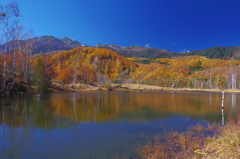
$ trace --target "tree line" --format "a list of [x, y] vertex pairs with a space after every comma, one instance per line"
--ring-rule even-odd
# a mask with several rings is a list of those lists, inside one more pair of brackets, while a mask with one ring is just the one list
[[30, 81], [30, 65], [31, 53], [33, 45], [33, 39], [23, 43], [22, 39], [23, 40], [32, 38], [33, 34], [32, 30], [27, 30], [20, 22], [21, 13], [20, 12], [18, 3], [15, 0], [5, 5], [0, 4], [0, 36], [1, 34], [0, 42], [4, 45], [2, 45], [0, 58], [1, 66], [0, 78], [1, 86], [1, 92], [9, 92], [13, 87], [19, 77], [24, 78], [25, 81], [28, 82]]
[[190, 88], [213, 89], [237, 89], [240, 87], [239, 78], [240, 62], [233, 59], [229, 60], [211, 59], [200, 56], [189, 56], [173, 58], [174, 59], [166, 58], [155, 59], [149, 64], [135, 63], [136, 58], [126, 58], [113, 51], [107, 49], [87, 47], [80, 47], [61, 53], [40, 56], [46, 69], [46, 77], [51, 81], [57, 81], [63, 84], [67, 84], [71, 83], [73, 88], [77, 82], [78, 83], [101, 85], [108, 83], [134, 83], [156, 85], [164, 87], [170, 87], [174, 85], [178, 88]]
[[164, 58], [156, 59], [149, 65], [140, 65], [139, 69], [135, 73], [132, 77], [140, 83], [152, 84], [162, 86], [169, 87], [174, 84], [176, 87], [183, 88], [191, 88], [214, 89], [232, 89], [234, 90], [240, 88], [239, 81], [239, 73], [240, 65], [239, 67], [240, 62], [234, 59], [228, 60], [215, 59], [211, 59], [201, 56], [194, 55], [190, 56], [179, 57], [171, 59], [169, 58]]

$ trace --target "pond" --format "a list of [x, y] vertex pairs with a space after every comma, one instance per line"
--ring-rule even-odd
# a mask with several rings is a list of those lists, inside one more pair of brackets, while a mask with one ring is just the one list
[[[108, 91], [100, 91], [97, 92], [59, 93], [45, 94], [40, 97], [33, 95], [28, 95], [0, 98], [0, 158], [13, 159], [19, 158], [54, 159], [68, 158], [75, 159], [89, 159], [128, 158], [138, 158], [136, 150], [139, 144], [143, 144], [146, 140], [146, 136], [150, 138], [160, 134], [168, 133], [174, 131], [184, 131], [189, 127], [199, 123], [204, 124], [222, 121], [222, 115], [221, 107], [222, 99], [222, 94], [210, 92], [189, 92], [167, 91], [152, 92]], [[240, 108], [237, 104], [240, 99], [239, 94], [229, 93], [225, 93], [224, 104], [224, 115], [225, 121], [229, 118], [234, 118], [240, 114]]]

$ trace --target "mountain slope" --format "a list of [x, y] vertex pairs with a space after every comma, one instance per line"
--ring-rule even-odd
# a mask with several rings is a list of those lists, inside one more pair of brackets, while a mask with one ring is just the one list
[[223, 47], [217, 46], [215, 47], [210, 48], [203, 50], [196, 50], [186, 53], [182, 53], [178, 55], [182, 56], [197, 55], [198, 55], [213, 59], [229, 59], [234, 58], [239, 60], [240, 58], [240, 47], [234, 47], [236, 46], [228, 47]]
[[61, 38], [63, 39], [56, 38], [52, 36], [44, 36], [36, 38], [33, 40], [35, 41], [34, 44], [33, 54], [40, 53], [40, 52], [44, 53], [55, 50], [69, 50], [77, 47], [88, 46], [86, 45], [81, 43], [75, 40], [67, 38], [68, 37]]
[[[55, 54], [50, 54], [48, 57], [49, 61], [45, 64], [48, 71], [46, 71], [46, 75], [49, 79], [54, 78], [66, 82], [71, 83], [73, 78], [73, 77], [80, 82], [88, 83], [95, 82], [101, 83], [102, 82], [106, 82], [107, 79], [117, 79], [121, 77], [125, 77], [131, 74], [139, 65], [136, 63], [120, 55], [115, 52], [108, 49], [97, 48], [89, 47], [79, 47], [61, 53]], [[44, 62], [47, 60], [44, 61], [44, 56], [42, 56]], [[33, 59], [37, 60], [38, 58]], [[74, 76], [75, 73], [75, 78]]]
[[118, 53], [123, 56], [128, 57], [139, 57], [156, 58], [170, 58], [174, 56], [177, 56], [178, 53], [175, 53], [168, 50], [164, 50], [160, 49], [152, 48], [137, 46], [133, 46], [123, 47], [116, 45], [99, 44], [94, 47], [100, 48], [104, 48], [112, 50]]
[[[26, 40], [21, 40], [20, 42], [23, 47], [27, 42], [33, 41], [33, 47], [32, 54], [36, 54], [41, 53], [39, 52], [46, 53], [55, 50], [69, 50], [78, 47], [88, 46], [86, 45], [81, 43], [75, 40], [67, 38], [67, 37], [62, 38], [62, 39], [51, 36], [43, 36], [39, 37]], [[0, 45], [0, 49], [3, 50], [4, 48], [4, 44], [2, 45]], [[14, 42], [10, 42], [9, 45], [12, 45], [10, 44]]]
[[178, 53], [172, 52], [168, 50], [164, 50], [160, 49], [152, 48], [137, 46], [133, 46], [123, 47], [116, 45], [99, 44], [94, 47], [102, 48], [106, 48], [114, 51], [125, 57], [134, 57], [151, 58], [155, 59], [156, 58], [172, 58], [180, 56], [184, 56], [197, 55], [202, 56], [213, 59], [229, 59], [234, 58], [238, 60], [240, 60], [240, 47], [230, 46], [232, 47], [224, 47], [218, 46], [210, 48], [203, 50], [195, 50], [190, 52], [184, 53]]
[[[208, 58], [217, 59], [229, 59], [234, 58], [238, 60], [240, 60], [240, 47], [230, 46], [232, 47], [224, 47], [218, 46], [210, 48], [203, 50], [195, 50], [190, 52], [184, 53], [176, 53], [169, 50], [165, 50], [161, 49], [145, 47], [138, 46], [134, 46], [122, 47], [117, 45], [99, 44], [93, 47], [98, 48], [102, 48], [109, 49], [125, 57], [133, 57], [148, 58], [152, 59], [161, 58], [172, 58], [180, 56], [184, 56], [195, 55], [203, 56]], [[60, 39], [52, 36], [43, 36], [35, 38], [26, 40], [21, 40], [20, 42], [23, 46], [27, 43], [31, 41], [34, 41], [33, 45], [33, 49], [32, 53], [37, 54], [41, 52], [44, 53], [61, 50], [69, 50], [78, 47], [84, 47], [88, 46], [84, 44], [72, 39], [65, 37]], [[4, 49], [4, 45], [0, 45], [0, 51]], [[14, 44], [13, 40], [10, 44], [14, 45]]]

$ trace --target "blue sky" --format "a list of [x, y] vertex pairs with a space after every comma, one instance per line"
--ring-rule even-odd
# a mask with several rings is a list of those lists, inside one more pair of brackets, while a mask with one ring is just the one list
[[[35, 36], [51, 35], [60, 38], [65, 36], [74, 39], [91, 46], [96, 45], [100, 43], [105, 44], [114, 44], [122, 46], [128, 46], [132, 45], [145, 46], [162, 49], [171, 50], [176, 52], [180, 52], [184, 49], [189, 50], [201, 50], [215, 46], [240, 46], [240, 0], [147, 0], [40, 0], [18, 0], [22, 14], [21, 22], [25, 27], [34, 29]], [[1, 0], [0, 3], [5, 4], [11, 0]]]

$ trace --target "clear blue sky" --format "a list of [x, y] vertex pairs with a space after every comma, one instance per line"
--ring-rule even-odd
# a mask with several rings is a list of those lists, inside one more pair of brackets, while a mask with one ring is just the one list
[[[193, 50], [201, 50], [215, 46], [240, 46], [240, 0], [18, 0], [22, 14], [22, 24], [29, 28], [33, 28], [36, 36], [51, 35], [60, 38], [66, 36], [91, 46], [96, 45], [100, 43], [105, 44], [114, 44], [122, 46], [128, 46], [133, 45], [146, 46], [180, 52], [184, 49]], [[5, 4], [11, 0], [1, 0], [0, 3]]]

